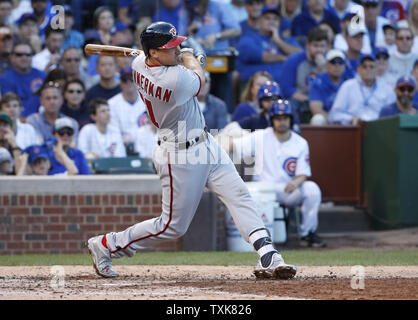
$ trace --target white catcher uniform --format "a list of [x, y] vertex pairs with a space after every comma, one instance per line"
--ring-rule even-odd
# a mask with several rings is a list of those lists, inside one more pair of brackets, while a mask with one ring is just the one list
[[[255, 156], [255, 173], [254, 180], [276, 182], [276, 190], [277, 201], [287, 206], [291, 207], [301, 205], [302, 219], [302, 223], [300, 227], [300, 237], [304, 237], [310, 232], [315, 232], [318, 226], [318, 213], [321, 202], [321, 192], [319, 187], [314, 181], [306, 181], [301, 184], [299, 188], [290, 193], [284, 191], [287, 184], [297, 175], [302, 175], [311, 176], [311, 170], [309, 160], [309, 147], [307, 142], [303, 137], [292, 131], [290, 139], [284, 142], [280, 142], [275, 135], [272, 127], [262, 130], [258, 130], [250, 134], [234, 140], [234, 150], [244, 158], [249, 158]], [[256, 151], [257, 145], [263, 147]]]
[[[162, 212], [161, 216], [136, 224], [121, 232], [108, 233], [103, 240], [110, 251], [112, 258], [134, 255], [137, 250], [151, 247], [158, 241], [177, 238], [183, 235], [188, 229], [199, 203], [205, 187], [215, 193], [226, 205], [244, 239], [252, 243], [265, 239], [268, 235], [263, 223], [249, 194], [247, 187], [238, 174], [230, 158], [219, 146], [212, 136], [205, 131], [205, 122], [196, 97], [200, 90], [201, 83], [199, 77], [195, 72], [180, 65], [174, 66], [152, 66], [147, 64], [146, 56], [142, 54], [132, 62], [133, 79], [146, 106], [150, 120], [158, 129], [159, 144], [154, 151], [153, 160], [162, 183]], [[255, 246], [261, 258], [265, 253], [275, 250], [271, 244]], [[189, 141], [190, 147], [185, 149], [185, 141]]]

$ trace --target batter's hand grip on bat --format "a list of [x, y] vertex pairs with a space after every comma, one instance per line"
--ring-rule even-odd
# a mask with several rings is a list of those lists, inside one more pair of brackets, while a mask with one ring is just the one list
[[127, 57], [132, 58], [136, 57], [142, 53], [142, 51], [140, 50], [124, 47], [112, 46], [108, 45], [88, 44], [87, 44], [84, 49], [85, 53], [91, 55], [111, 56], [120, 57]]

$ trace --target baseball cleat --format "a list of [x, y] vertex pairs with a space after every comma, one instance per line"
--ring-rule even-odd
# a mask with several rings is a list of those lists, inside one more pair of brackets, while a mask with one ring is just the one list
[[300, 246], [305, 247], [322, 248], [327, 246], [327, 243], [314, 232], [308, 232], [310, 233], [306, 236], [301, 238], [299, 242]]
[[109, 278], [117, 277], [118, 273], [112, 270], [112, 261], [110, 257], [110, 253], [107, 248], [103, 246], [101, 240], [103, 236], [96, 236], [88, 240], [87, 245], [88, 249], [93, 261], [93, 266], [97, 274], [102, 277]]
[[263, 267], [260, 260], [259, 260], [257, 265], [254, 271], [254, 275], [259, 279], [292, 279], [296, 274], [297, 270], [296, 266], [286, 264], [280, 254], [276, 253], [272, 255], [271, 264], [267, 267]]

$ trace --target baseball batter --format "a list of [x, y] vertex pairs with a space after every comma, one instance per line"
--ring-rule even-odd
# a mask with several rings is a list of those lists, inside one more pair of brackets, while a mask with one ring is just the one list
[[144, 51], [132, 63], [133, 77], [141, 97], [145, 104], [151, 121], [158, 130], [158, 143], [153, 156], [155, 165], [162, 183], [162, 213], [159, 217], [138, 223], [121, 232], [113, 232], [88, 239], [88, 246], [96, 272], [102, 277], [114, 277], [118, 275], [112, 268], [112, 259], [127, 256], [132, 256], [139, 250], [152, 247], [159, 241], [181, 237], [188, 229], [199, 203], [205, 186], [223, 201], [230, 212], [243, 238], [253, 245], [260, 258], [254, 272], [256, 277], [289, 279], [296, 275], [296, 266], [287, 265], [272, 244], [271, 237], [258, 214], [254, 203], [245, 184], [238, 174], [233, 163], [228, 156], [205, 129], [205, 122], [196, 97], [205, 80], [204, 72], [198, 61], [190, 51], [181, 51], [178, 46], [187, 38], [178, 35], [174, 26], [165, 22], [157, 22], [148, 26], [141, 34], [141, 43]]

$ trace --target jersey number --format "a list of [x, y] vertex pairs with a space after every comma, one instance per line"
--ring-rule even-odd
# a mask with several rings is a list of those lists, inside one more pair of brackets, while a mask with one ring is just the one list
[[144, 99], [141, 93], [140, 94], [140, 95], [142, 99], [146, 105], [151, 122], [158, 128], [159, 128], [159, 124], [156, 122], [152, 107], [151, 101], [147, 99]]

